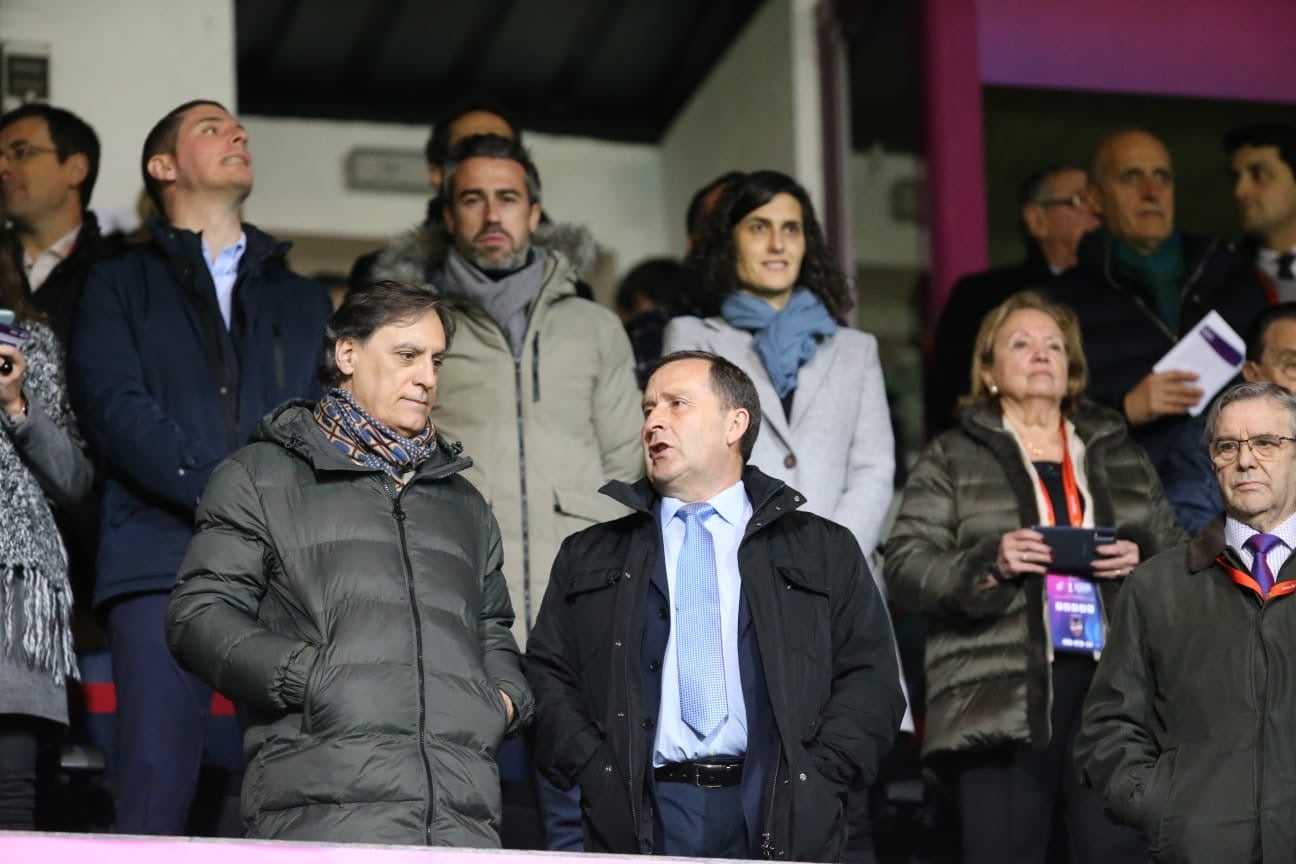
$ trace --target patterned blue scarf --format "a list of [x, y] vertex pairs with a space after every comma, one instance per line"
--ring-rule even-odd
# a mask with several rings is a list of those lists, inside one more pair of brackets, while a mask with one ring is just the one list
[[316, 406], [313, 413], [317, 423], [335, 447], [350, 459], [369, 468], [382, 471], [392, 477], [400, 487], [404, 485], [403, 476], [416, 468], [434, 454], [437, 448], [434, 428], [429, 420], [422, 432], [413, 438], [405, 438], [374, 418], [358, 405], [350, 392], [340, 388], [333, 388]]
[[834, 334], [838, 326], [819, 299], [809, 289], [798, 287], [794, 291], [784, 309], [777, 310], [764, 300], [745, 293], [733, 293], [722, 303], [721, 314], [731, 326], [754, 333], [753, 344], [779, 397], [784, 398], [797, 387], [799, 368], [813, 358], [818, 346], [817, 336], [826, 337]]

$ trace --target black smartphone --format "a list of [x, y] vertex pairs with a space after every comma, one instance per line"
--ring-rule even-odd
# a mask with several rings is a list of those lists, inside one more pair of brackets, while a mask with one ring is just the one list
[[1114, 543], [1117, 538], [1115, 527], [1098, 527], [1046, 526], [1036, 525], [1031, 528], [1044, 535], [1044, 541], [1053, 552], [1053, 560], [1049, 565], [1050, 572], [1077, 574], [1086, 574], [1090, 572], [1093, 560], [1097, 557], [1094, 547]]

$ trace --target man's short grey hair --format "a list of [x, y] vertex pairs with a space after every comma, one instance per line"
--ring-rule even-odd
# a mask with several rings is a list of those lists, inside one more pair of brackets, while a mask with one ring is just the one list
[[1215, 439], [1220, 415], [1225, 407], [1234, 403], [1256, 399], [1267, 399], [1287, 410], [1291, 424], [1293, 436], [1296, 436], [1296, 396], [1284, 387], [1270, 382], [1246, 382], [1228, 388], [1215, 401], [1208, 412], [1205, 424], [1204, 443], [1208, 448]]

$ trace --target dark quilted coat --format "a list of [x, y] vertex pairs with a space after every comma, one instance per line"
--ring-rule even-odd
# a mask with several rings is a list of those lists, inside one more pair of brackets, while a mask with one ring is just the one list
[[513, 615], [503, 576], [499, 528], [479, 493], [457, 473], [471, 463], [445, 444], [422, 466], [394, 504], [386, 475], [357, 465], [328, 444], [304, 402], [286, 404], [264, 420], [252, 443], [218, 466], [199, 506], [197, 530], [181, 569], [168, 616], [167, 639], [178, 660], [247, 710], [243, 815], [249, 836], [297, 840], [498, 847], [500, 789], [493, 753], [506, 730], [502, 688], [518, 708], [513, 727], [528, 721], [533, 706], [510, 629]]
[[[1040, 523], [1034, 490], [1018, 448], [996, 408], [982, 404], [966, 411], [960, 427], [941, 435], [930, 444], [910, 474], [895, 525], [886, 545], [885, 575], [892, 602], [909, 611], [925, 614], [929, 622], [925, 660], [927, 683], [927, 723], [923, 748], [925, 756], [1025, 742], [1043, 745], [1050, 738], [1051, 672], [1044, 620], [1043, 580], [1035, 577], [993, 584], [987, 581], [1003, 533]], [[1095, 525], [1115, 526], [1119, 537], [1137, 543], [1143, 560], [1185, 539], [1145, 452], [1129, 439], [1123, 419], [1110, 409], [1085, 403], [1069, 417], [1085, 447], [1085, 467]], [[1110, 615], [1120, 583], [1103, 579], [1101, 589], [1104, 610]]]

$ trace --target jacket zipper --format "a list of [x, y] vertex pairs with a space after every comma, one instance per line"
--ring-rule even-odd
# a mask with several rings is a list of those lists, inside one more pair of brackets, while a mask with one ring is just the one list
[[405, 571], [415, 638], [418, 705], [418, 744], [428, 789], [428, 805], [425, 817], [425, 840], [427, 845], [433, 845], [433, 824], [435, 804], [435, 788], [430, 763], [427, 756], [425, 744], [426, 709], [425, 675], [421, 629], [421, 619], [418, 609], [412, 565], [409, 555], [406, 531], [404, 523], [406, 516], [400, 504], [400, 494], [393, 491], [385, 476], [382, 476], [382, 485], [390, 497], [393, 505], [393, 516], [397, 525]]
[[527, 484], [525, 430], [522, 391], [523, 378], [521, 358], [514, 356], [515, 387], [515, 403], [516, 423], [519, 457], [519, 486], [521, 510], [521, 520], [520, 524], [523, 553], [522, 559], [523, 591], [524, 633], [529, 638], [532, 626], [529, 527], [529, 517]]
[[772, 858], [774, 853], [772, 839], [774, 808], [779, 772], [783, 753], [783, 746], [780, 738], [776, 751], [776, 758], [774, 762], [774, 769], [771, 779], [765, 829], [762, 836], [761, 852], [764, 858]]
[[[1257, 745], [1255, 749], [1254, 764], [1255, 783], [1253, 789], [1254, 811], [1257, 815], [1261, 813], [1264, 781], [1264, 718], [1267, 699], [1267, 693], [1260, 693], [1257, 700], [1261, 710], [1257, 712], [1256, 735]], [[1257, 638], [1264, 661], [1267, 681], [1269, 673], [1269, 657], [1263, 636], [1263, 618], [1266, 602], [1262, 597], [1256, 626]], [[1263, 856], [1262, 833], [1260, 829], [1261, 820], [1257, 819], [1254, 831], [1258, 835], [1255, 841], [1261, 845], [1261, 855]]]
[[536, 333], [533, 339], [532, 346], [532, 382], [533, 388], [532, 401], [539, 403], [541, 396], [539, 368], [540, 354], [540, 334]]

